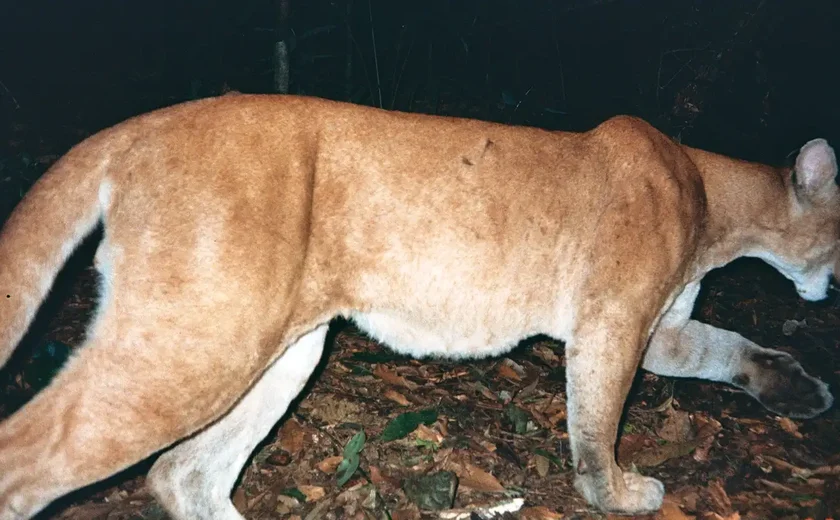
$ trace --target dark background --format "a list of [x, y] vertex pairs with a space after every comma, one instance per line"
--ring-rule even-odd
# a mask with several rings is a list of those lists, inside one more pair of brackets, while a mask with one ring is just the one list
[[[835, 98], [839, 10], [835, 1], [728, 0], [694, 1], [575, 0], [569, 1], [529, 0], [396, 1], [392, 0], [290, 0], [291, 92], [376, 105], [386, 108], [456, 115], [557, 129], [585, 129], [619, 112], [640, 115], [684, 142], [745, 158], [776, 162], [815, 135], [836, 139], [839, 108]], [[57, 0], [3, 1], [0, 20], [0, 132], [19, 132], [14, 139], [46, 141], [51, 152], [62, 152], [81, 137], [133, 115], [176, 102], [218, 94], [230, 88], [250, 93], [271, 91], [271, 52], [277, 33], [279, 2]], [[350, 76], [346, 72], [348, 50], [353, 62]]]

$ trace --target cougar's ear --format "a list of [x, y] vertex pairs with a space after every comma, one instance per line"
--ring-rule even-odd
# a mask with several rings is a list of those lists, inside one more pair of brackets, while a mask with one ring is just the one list
[[799, 198], [811, 202], [818, 202], [827, 201], [838, 193], [838, 187], [835, 181], [838, 171], [838, 165], [834, 150], [825, 139], [820, 138], [809, 141], [801, 148], [795, 164], [794, 179], [794, 185]]

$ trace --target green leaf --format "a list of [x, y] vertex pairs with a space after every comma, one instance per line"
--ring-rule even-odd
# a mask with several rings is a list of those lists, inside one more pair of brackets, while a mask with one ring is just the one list
[[362, 450], [366, 441], [366, 436], [363, 430], [354, 435], [346, 445], [343, 451], [343, 455], [345, 459], [353, 455], [358, 455]]
[[506, 415], [514, 427], [515, 433], [519, 434], [523, 434], [527, 433], [529, 416], [524, 410], [512, 404], [511, 404], [506, 407]]
[[339, 465], [336, 472], [337, 484], [340, 487], [347, 483], [359, 467], [360, 460], [358, 454], [351, 454], [350, 457], [346, 456]]
[[409, 477], [402, 484], [407, 497], [421, 509], [430, 510], [439, 510], [448, 509], [453, 506], [458, 483], [458, 479], [454, 472], [444, 471], [431, 474]]
[[402, 414], [390, 422], [385, 428], [379, 438], [384, 442], [388, 442], [406, 437], [415, 430], [421, 424], [429, 425], [434, 423], [438, 417], [437, 411], [432, 410], [426, 410], [418, 412], [409, 412]]
[[291, 497], [296, 499], [302, 503], [306, 501], [306, 495], [296, 488], [287, 488], [280, 491], [279, 490], [279, 494]]
[[563, 469], [563, 461], [558, 457], [554, 454], [547, 451], [543, 449], [538, 448], [534, 450], [534, 454], [540, 455], [544, 457], [557, 466], [558, 468]]
[[339, 465], [336, 472], [337, 483], [340, 487], [347, 483], [359, 467], [360, 460], [359, 455], [365, 444], [366, 440], [366, 436], [363, 430], [356, 433], [348, 442], [345, 446], [343, 452], [343, 460]]
[[355, 376], [365, 376], [372, 375], [373, 372], [364, 367], [355, 364], [345, 363], [347, 367], [351, 369], [351, 374]]
[[428, 440], [417, 439], [415, 443], [417, 447], [433, 451], [437, 451], [438, 445], [434, 441]]

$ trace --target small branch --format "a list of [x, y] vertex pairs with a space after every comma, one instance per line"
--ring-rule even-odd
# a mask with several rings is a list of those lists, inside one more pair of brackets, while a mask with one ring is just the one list
[[[414, 32], [406, 55], [400, 68], [398, 77], [396, 74], [396, 68], [395, 71], [396, 80], [392, 81], [393, 85], [393, 91], [390, 109], [394, 110], [398, 92], [398, 91], [407, 63], [408, 62], [412, 52], [416, 38], [416, 32]], [[401, 34], [400, 40], [402, 40], [402, 36]], [[398, 58], [399, 56], [399, 50], [398, 52]]]
[[774, 491], [787, 494], [793, 494], [797, 491], [789, 487], [782, 484], [767, 480], [767, 479], [760, 478], [756, 480], [756, 481], [771, 490]]
[[[371, 97], [371, 102], [375, 103], [376, 97], [371, 82], [369, 73], [366, 65], [366, 61], [364, 56], [362, 52], [362, 48], [356, 40], [352, 33], [348, 24], [348, 35], [353, 43], [355, 48], [359, 54], [359, 60], [362, 65], [363, 74], [368, 85], [368, 89]], [[347, 101], [350, 101], [349, 97]]]
[[19, 103], [18, 102], [15, 97], [5, 84], [1, 81], [0, 82], [0, 86], [8, 95], [14, 104], [16, 109], [20, 109], [21, 108]]
[[833, 476], [840, 475], [840, 465], [826, 465], [811, 469], [799, 467], [781, 459], [768, 455], [761, 457], [778, 469], [787, 470], [791, 472], [792, 476], [806, 479], [815, 476]]
[[346, 26], [345, 59], [345, 101], [351, 101], [353, 90], [353, 56], [354, 44], [351, 25], [353, 6], [353, 0], [346, 0]]
[[368, 0], [369, 16], [369, 21], [371, 29], [371, 35], [375, 65], [376, 81], [379, 104], [379, 108], [384, 108], [382, 96], [382, 92], [380, 75], [378, 61], [378, 54], [375, 37], [375, 29], [373, 23], [371, 1]]

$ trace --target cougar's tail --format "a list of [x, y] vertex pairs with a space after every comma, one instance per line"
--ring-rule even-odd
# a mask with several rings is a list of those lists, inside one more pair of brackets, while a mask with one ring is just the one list
[[106, 132], [84, 141], [62, 158], [39, 179], [14, 210], [0, 232], [0, 368], [4, 365], [25, 333], [63, 264], [81, 241], [94, 229], [100, 218], [105, 197], [103, 182], [110, 155], [108, 148], [109, 139]]

